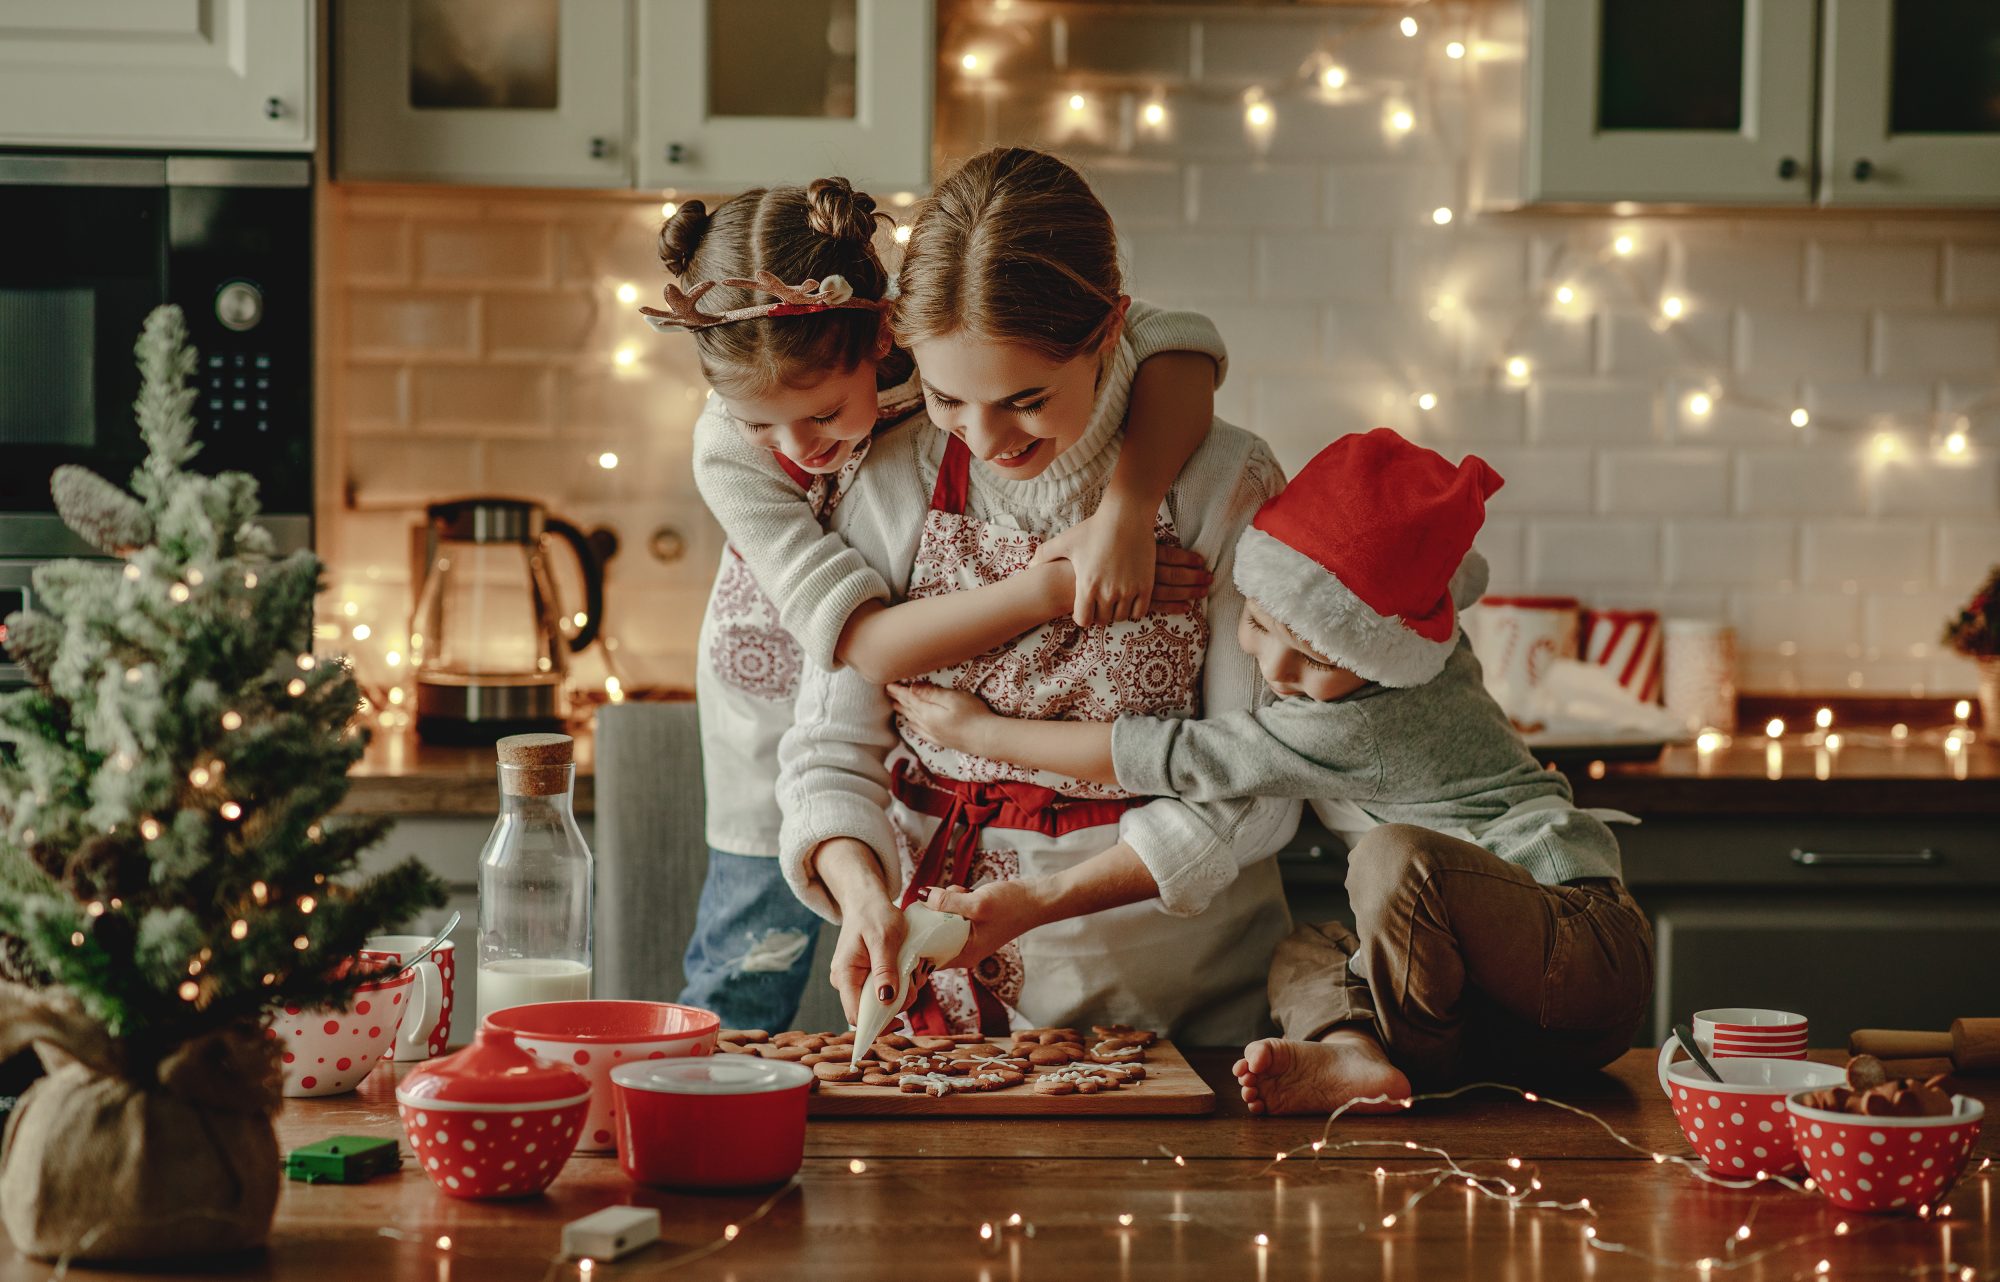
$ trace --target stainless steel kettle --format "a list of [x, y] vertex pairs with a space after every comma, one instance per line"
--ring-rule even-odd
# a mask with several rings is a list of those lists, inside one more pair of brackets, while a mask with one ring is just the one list
[[[532, 500], [480, 497], [431, 504], [427, 509], [425, 570], [408, 630], [419, 736], [430, 742], [485, 744], [511, 734], [560, 729], [569, 711], [566, 684], [570, 655], [590, 645], [601, 632], [603, 609], [604, 560], [589, 536]], [[548, 558], [550, 534], [569, 544], [579, 561], [586, 598], [574, 615], [557, 598]]]

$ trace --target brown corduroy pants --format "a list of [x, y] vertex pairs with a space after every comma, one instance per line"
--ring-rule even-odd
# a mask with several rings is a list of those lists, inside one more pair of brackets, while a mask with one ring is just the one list
[[1351, 850], [1346, 884], [1357, 924], [1301, 925], [1276, 950], [1268, 987], [1273, 1014], [1287, 1039], [1314, 1040], [1344, 1024], [1367, 1024], [1379, 1037], [1392, 1061], [1420, 1084], [1434, 1085], [1486, 1077], [1518, 1078], [1598, 1068], [1628, 1049], [1649, 1005], [1653, 972], [1653, 940], [1649, 925], [1621, 880], [1603, 878], [1549, 886], [1479, 846], [1420, 827], [1387, 824], [1367, 832]]

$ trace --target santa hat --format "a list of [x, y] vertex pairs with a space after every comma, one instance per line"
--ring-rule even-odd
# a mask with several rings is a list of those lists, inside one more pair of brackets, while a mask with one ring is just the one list
[[1459, 626], [1449, 586], [1483, 521], [1485, 500], [1504, 482], [1482, 459], [1470, 456], [1457, 465], [1385, 428], [1338, 438], [1311, 460], [1280, 494], [1265, 503], [1237, 544], [1233, 577], [1238, 587], [1312, 649], [1370, 681], [1396, 689], [1420, 685], [1439, 675], [1456, 642]]

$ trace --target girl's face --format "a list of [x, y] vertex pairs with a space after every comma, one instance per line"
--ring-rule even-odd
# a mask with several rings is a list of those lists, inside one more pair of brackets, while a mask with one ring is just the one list
[[920, 370], [929, 416], [934, 425], [962, 438], [975, 455], [1005, 480], [1028, 480], [1040, 474], [1083, 435], [1093, 415], [1102, 354], [1117, 342], [1123, 324], [1123, 300], [1102, 344], [1059, 363], [1029, 347], [978, 341], [962, 332], [913, 344], [911, 351]]
[[1239, 646], [1257, 662], [1266, 685], [1280, 698], [1305, 697], [1318, 702], [1329, 702], [1343, 697], [1369, 684], [1364, 678], [1338, 665], [1304, 643], [1253, 599], [1246, 599], [1237, 634]]
[[862, 360], [851, 371], [826, 373], [801, 387], [782, 385], [748, 396], [716, 391], [749, 443], [787, 457], [805, 471], [814, 474], [836, 474], [850, 457], [854, 444], [872, 434], [877, 420], [876, 360]]

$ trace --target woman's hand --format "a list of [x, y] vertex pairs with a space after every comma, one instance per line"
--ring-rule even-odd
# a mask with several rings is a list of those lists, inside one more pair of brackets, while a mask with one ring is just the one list
[[1179, 605], [1205, 597], [1210, 581], [1202, 556], [1177, 546], [1155, 543], [1153, 513], [1138, 514], [1144, 518], [1124, 519], [1108, 498], [1094, 515], [1040, 545], [1032, 561], [1036, 564], [1065, 559], [1073, 566], [1076, 582], [1071, 618], [1081, 627], [1140, 618], [1158, 605]]
[[969, 891], [957, 886], [926, 890], [924, 903], [931, 908], [965, 917], [972, 925], [967, 944], [957, 956], [939, 965], [938, 969], [971, 967], [1000, 949], [1006, 943], [1051, 919], [1050, 910], [1040, 878], [996, 880]]
[[893, 1001], [900, 978], [895, 964], [907, 933], [907, 922], [901, 910], [889, 899], [875, 855], [866, 844], [851, 838], [835, 838], [821, 844], [814, 854], [816, 872], [841, 911], [841, 927], [828, 974], [851, 1024], [858, 1012], [861, 993], [872, 988], [881, 1001]]
[[925, 684], [899, 684], [886, 686], [887, 691], [899, 714], [918, 733], [947, 749], [977, 755], [992, 755], [984, 735], [991, 732], [991, 723], [1008, 720], [994, 713], [977, 697], [967, 692]]

